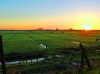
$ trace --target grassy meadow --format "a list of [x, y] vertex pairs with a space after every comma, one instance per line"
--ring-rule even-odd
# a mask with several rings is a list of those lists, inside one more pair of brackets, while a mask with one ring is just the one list
[[2, 32], [1, 30], [0, 35], [4, 36], [3, 37], [3, 41], [4, 49], [5, 54], [12, 53], [12, 52], [16, 52], [21, 53], [28, 52], [36, 50], [44, 50], [38, 46], [41, 44], [48, 46], [48, 50], [52, 50], [53, 52], [56, 48], [71, 47], [79, 47], [79, 43], [81, 42], [86, 47], [95, 47], [100, 46], [100, 41], [96, 41], [95, 42], [96, 38], [100, 38], [100, 34], [99, 31], [16, 31]]
[[[28, 55], [32, 56], [37, 54], [37, 53], [41, 55], [42, 52], [45, 52], [45, 49], [39, 46], [42, 44], [48, 47], [47, 50], [48, 53], [51, 54], [58, 54], [59, 52], [58, 48], [59, 49], [68, 48], [79, 48], [79, 44], [82, 43], [83, 43], [84, 48], [90, 50], [100, 50], [100, 41], [96, 41], [96, 39], [100, 39], [100, 31], [0, 31], [0, 35], [2, 35], [3, 39], [3, 46], [5, 55], [6, 58], [10, 58], [10, 57], [5, 54], [13, 54], [11, 57], [14, 56], [19, 55], [23, 56]], [[51, 68], [52, 66], [54, 69], [54, 66], [49, 64], [50, 65], [46, 64], [44, 66], [44, 64], [40, 62], [40, 64], [37, 64], [37, 67], [30, 66], [28, 63], [28, 66], [24, 64], [23, 69], [22, 68], [18, 70], [19, 71], [17, 72], [22, 71], [25, 69], [25, 71], [34, 69], [35, 68], [40, 69], [40, 66], [43, 66], [44, 68], [49, 67]], [[90, 54], [89, 58], [92, 58], [96, 60], [97, 58], [97, 61], [94, 61], [95, 63], [100, 62], [100, 58], [99, 56], [100, 52], [92, 52], [94, 53]], [[87, 72], [88, 71], [83, 70], [83, 73], [92, 74], [92, 71]], [[99, 71], [100, 68], [98, 68], [97, 68], [97, 64], [95, 65], [96, 67], [93, 71], [94, 72], [96, 68]], [[93, 61], [94, 60], [90, 60], [90, 62], [93, 66]], [[20, 64], [23, 65], [23, 64], [24, 63]], [[36, 65], [34, 62], [33, 65], [35, 64]], [[11, 66], [11, 67], [15, 68], [12, 66]], [[26, 68], [30, 67], [29, 68], [29, 69]], [[64, 72], [66, 71], [61, 71]], [[18, 64], [17, 66], [19, 66]], [[56, 72], [55, 70], [54, 72]]]

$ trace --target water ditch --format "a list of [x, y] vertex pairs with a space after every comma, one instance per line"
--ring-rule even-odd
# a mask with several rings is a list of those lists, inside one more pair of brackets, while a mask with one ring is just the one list
[[[19, 53], [10, 53], [10, 54], [6, 54], [5, 56], [9, 56], [5, 58], [7, 60], [10, 60], [5, 62], [6, 64], [20, 64], [22, 62], [28, 63], [28, 62], [38, 62], [38, 61], [41, 61], [44, 60], [44, 57], [43, 56], [44, 56], [44, 51], [43, 52], [42, 51], [38, 53], [38, 55], [35, 55], [35, 57], [38, 57], [38, 58], [32, 58], [32, 57], [34, 57], [34, 55], [32, 56], [28, 55], [27, 58], [25, 57], [23, 55], [31, 54], [32, 55], [33, 53], [27, 53], [27, 54], [20, 55]], [[39, 47], [44, 49], [49, 48], [43, 44], [39, 44]], [[23, 60], [18, 60], [18, 59], [23, 59]], [[23, 58], [26, 58], [26, 59], [23, 59]], [[28, 59], [28, 58], [31, 58], [31, 59]], [[1, 65], [1, 62], [0, 62], [0, 65]], [[23, 56], [22, 58], [21, 56]], [[11, 59], [13, 59], [12, 61]], [[19, 55], [20, 55], [20, 56]], [[48, 58], [49, 58], [49, 57]], [[10, 58], [10, 59], [9, 58]], [[17, 59], [17, 60], [16, 59]], [[15, 61], [14, 60], [15, 60]]]
[[[37, 58], [24, 60], [20, 60], [12, 61], [14, 60], [10, 61], [7, 61], [4, 63], [9, 64], [20, 64], [22, 62], [26, 63], [31, 62], [36, 62], [44, 60], [44, 58], [42, 56], [41, 58]], [[1, 66], [1, 61], [0, 64]]]
[[[13, 60], [4, 62], [7, 64], [13, 64], [11, 65], [15, 64], [19, 64], [23, 62], [26, 63], [30, 63], [28, 62], [32, 63], [30, 62], [36, 62], [44, 60], [44, 57], [40, 57], [38, 58], [30, 59], [24, 60], [26, 59], [22, 60], [14, 60], [16, 61]], [[61, 57], [62, 56], [63, 58], [63, 55], [54, 55], [57, 57]], [[48, 58], [52, 58], [52, 56], [48, 56]], [[1, 66], [1, 61], [0, 64]]]
[[[15, 61], [14, 60], [13, 61], [10, 60], [10, 61], [6, 61], [5, 63], [7, 64], [20, 64], [21, 62], [24, 62], [27, 63], [30, 62], [31, 63], [31, 62], [38, 62], [38, 61], [41, 61], [44, 60], [44, 57], [43, 57], [42, 56], [40, 57], [38, 56], [38, 58], [32, 58], [32, 59], [28, 59], [28, 58], [27, 59], [23, 59], [23, 60], [15, 60]], [[49, 48], [46, 46], [42, 44], [40, 44], [39, 47], [44, 49]], [[60, 58], [60, 57], [64, 57], [63, 55], [59, 55], [59, 54], [58, 55], [55, 55], [55, 56]], [[52, 56], [47, 56], [48, 58], [52, 58]], [[75, 43], [79, 43], [79, 42], [76, 42], [74, 41]], [[71, 49], [74, 49], [74, 48], [71, 48]], [[7, 56], [10, 56], [10, 55], [7, 55]], [[16, 59], [15, 57], [12, 57]], [[1, 65], [1, 62], [0, 62], [0, 65]], [[66, 53], [67, 55], [68, 53]], [[31, 56], [31, 57], [33, 57]], [[42, 53], [42, 52], [41, 52]], [[63, 52], [62, 52], [63, 53]], [[65, 52], [64, 52], [65, 53]], [[44, 54], [44, 53], [43, 53]], [[41, 55], [41, 54], [40, 54]], [[17, 58], [18, 59], [18, 58]]]

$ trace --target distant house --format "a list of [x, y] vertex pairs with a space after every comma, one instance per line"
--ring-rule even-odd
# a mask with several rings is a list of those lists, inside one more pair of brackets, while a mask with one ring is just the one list
[[56, 30], [59, 30], [57, 27]]
[[39, 28], [39, 30], [43, 30], [43, 28]]

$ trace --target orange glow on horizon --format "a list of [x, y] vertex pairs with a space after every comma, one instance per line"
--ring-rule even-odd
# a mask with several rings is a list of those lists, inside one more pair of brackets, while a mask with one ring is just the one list
[[[40, 19], [36, 19], [29, 17], [31, 18], [24, 19], [26, 18], [16, 19], [2, 20], [1, 19], [0, 24], [2, 24], [0, 28], [1, 29], [12, 29], [19, 30], [17, 29], [26, 30], [32, 29], [31, 30], [40, 28], [47, 29], [54, 29], [58, 28], [59, 29], [63, 29], [61, 30], [66, 29], [66, 30], [70, 28], [71, 28], [75, 30], [84, 30], [82, 29], [87, 30], [96, 30], [98, 29], [99, 31], [99, 22], [100, 24], [99, 18], [95, 17], [97, 16], [96, 14], [92, 14], [80, 12], [81, 13], [73, 13], [72, 15], [68, 14], [64, 15], [60, 15], [56, 17], [52, 17], [45, 19], [47, 18]], [[81, 25], [84, 24], [83, 26]]]

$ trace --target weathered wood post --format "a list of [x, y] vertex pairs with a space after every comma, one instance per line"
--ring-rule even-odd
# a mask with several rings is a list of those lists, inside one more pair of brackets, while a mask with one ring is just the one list
[[0, 34], [0, 59], [2, 66], [2, 70], [3, 74], [7, 74], [6, 71], [5, 59], [4, 54], [3, 47], [2, 36]]
[[89, 69], [91, 68], [90, 65], [90, 64], [86, 55], [86, 51], [85, 53], [84, 48], [82, 44], [83, 43], [80, 43], [81, 53], [82, 57], [81, 58], [81, 66], [83, 69], [84, 59], [85, 58], [87, 64]]

